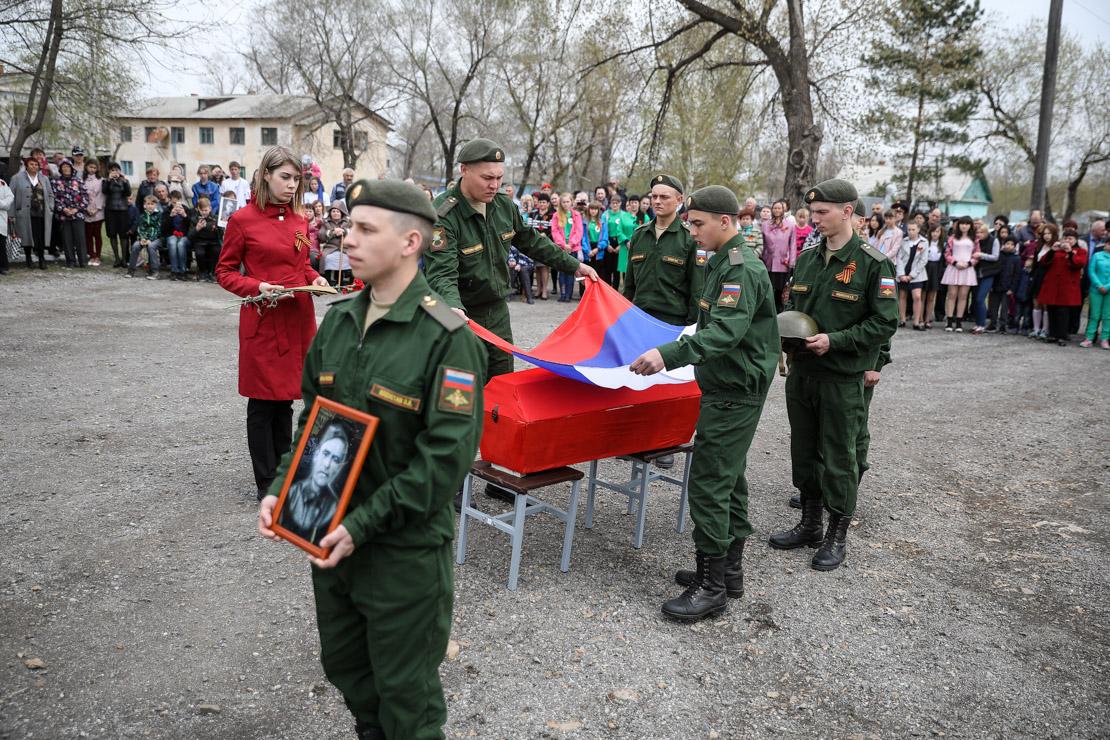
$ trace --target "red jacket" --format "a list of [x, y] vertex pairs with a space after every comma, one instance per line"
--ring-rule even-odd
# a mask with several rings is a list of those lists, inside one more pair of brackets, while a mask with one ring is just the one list
[[[291, 287], [307, 285], [320, 275], [309, 265], [308, 227], [306, 218], [294, 214], [288, 206], [269, 204], [262, 213], [253, 202], [233, 213], [226, 228], [223, 245], [215, 272], [220, 286], [240, 297], [258, 295], [261, 281]], [[301, 397], [301, 378], [304, 358], [316, 330], [316, 322], [311, 296], [298, 295], [292, 298], [282, 298], [274, 308], [263, 308], [260, 316], [257, 305], [244, 305], [240, 312], [239, 393], [246, 397], [265, 400], [294, 400]], [[298, 246], [297, 231], [306, 240]], [[245, 267], [245, 275], [238, 272], [241, 264]]]
[[1082, 306], [1082, 297], [1080, 288], [1081, 278], [1088, 259], [1087, 250], [1077, 246], [1069, 254], [1049, 249], [1039, 261], [1046, 269], [1041, 288], [1037, 298], [1039, 302], [1046, 305], [1067, 306]]

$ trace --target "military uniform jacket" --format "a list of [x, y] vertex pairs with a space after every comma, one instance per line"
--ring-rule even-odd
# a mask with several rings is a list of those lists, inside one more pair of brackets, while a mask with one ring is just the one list
[[[478, 450], [483, 420], [482, 390], [486, 379], [487, 352], [481, 342], [434, 292], [419, 273], [386, 315], [372, 324], [363, 336], [370, 290], [359, 291], [354, 297], [333, 303], [306, 355], [301, 387], [306, 408], [299, 415], [298, 440], [317, 394], [380, 418], [343, 522], [357, 547], [367, 542], [404, 547], [436, 547], [454, 539], [453, 495], [459, 488]], [[285, 454], [270, 493], [279, 492], [293, 453]]]
[[698, 304], [701, 288], [702, 272], [697, 261], [697, 245], [689, 233], [687, 225], [677, 215], [657, 241], [655, 234], [655, 219], [651, 220], [635, 230], [630, 241], [623, 295], [635, 305], [659, 320], [676, 325], [690, 325], [698, 320]]
[[820, 332], [829, 335], [830, 350], [823, 356], [802, 352], [795, 355], [791, 372], [803, 376], [832, 380], [849, 380], [860, 376], [865, 371], [879, 369], [886, 363], [880, 360], [880, 350], [885, 360], [889, 360], [889, 341], [898, 327], [897, 292], [893, 262], [853, 234], [850, 240], [825, 263], [826, 240], [822, 239], [816, 248], [802, 252], [797, 261], [786, 309], [804, 312], [813, 318]]
[[698, 296], [697, 332], [658, 348], [667, 368], [672, 369], [689, 364], [695, 364], [695, 376], [704, 398], [753, 405], [763, 404], [777, 365], [780, 343], [772, 286], [766, 268], [740, 235], [730, 240], [709, 259], [705, 268], [704, 284]]
[[476, 306], [502, 300], [512, 292], [507, 261], [512, 246], [540, 263], [568, 273], [574, 273], [581, 263], [532, 228], [525, 226], [517, 207], [507, 195], [498, 193], [486, 207], [486, 218], [473, 209], [457, 186], [448, 190], [435, 200], [438, 218], [433, 233], [432, 242], [424, 257], [427, 279], [432, 288], [444, 298], [450, 307]]

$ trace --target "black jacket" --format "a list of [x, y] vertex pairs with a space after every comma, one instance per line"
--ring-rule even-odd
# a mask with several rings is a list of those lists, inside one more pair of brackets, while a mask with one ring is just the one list
[[105, 178], [103, 180], [102, 191], [105, 198], [105, 211], [126, 211], [130, 208], [127, 199], [131, 193], [131, 185], [125, 177], [121, 176], [117, 179]]
[[205, 220], [206, 224], [204, 228], [198, 229], [199, 215], [195, 210], [190, 215], [187, 236], [191, 244], [196, 245], [215, 247], [219, 245], [219, 228], [217, 224], [218, 218], [215, 213], [210, 213]]

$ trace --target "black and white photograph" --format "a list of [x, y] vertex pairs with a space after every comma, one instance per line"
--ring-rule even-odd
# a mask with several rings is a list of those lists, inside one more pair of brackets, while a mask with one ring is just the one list
[[232, 214], [241, 207], [241, 203], [229, 194], [225, 193], [220, 199], [220, 203], [218, 217], [218, 226], [225, 229]]

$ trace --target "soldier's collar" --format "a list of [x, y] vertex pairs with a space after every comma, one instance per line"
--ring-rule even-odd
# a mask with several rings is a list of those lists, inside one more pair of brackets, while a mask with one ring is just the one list
[[[681, 229], [681, 219], [680, 214], [676, 213], [671, 223], [664, 229], [664, 233], [677, 231]], [[658, 222], [657, 217], [653, 217], [651, 221], [652, 227], [654, 229]]]
[[853, 232], [852, 236], [838, 251], [827, 251], [827, 239], [823, 239], [820, 246], [822, 250], [828, 252], [831, 258], [842, 262], [846, 262], [857, 256], [857, 252], [861, 249], [862, 243], [858, 235]]
[[[430, 288], [424, 275], [418, 271], [414, 278], [401, 294], [387, 313], [380, 320], [385, 320], [403, 323], [411, 321], [424, 296], [430, 292]], [[370, 301], [371, 286], [367, 285], [353, 300], [337, 302], [329, 309], [350, 314], [359, 322], [359, 328], [363, 326]]]

